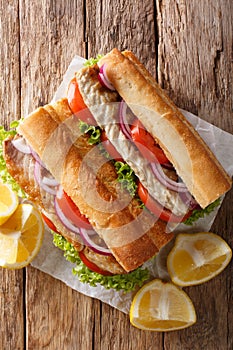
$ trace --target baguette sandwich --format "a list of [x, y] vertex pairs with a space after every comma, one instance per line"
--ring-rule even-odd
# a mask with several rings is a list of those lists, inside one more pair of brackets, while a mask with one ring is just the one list
[[[16, 135], [4, 140], [4, 154], [7, 170], [34, 203], [39, 206], [46, 222], [55, 234], [57, 245], [64, 249], [68, 245], [71, 250], [74, 258], [83, 263], [92, 271], [98, 274], [98, 281], [108, 287], [130, 290], [149, 276], [140, 267], [151, 258], [172, 239], [174, 226], [191, 218], [193, 211], [200, 211], [212, 205], [231, 187], [231, 180], [213, 154], [191, 125], [166, 95], [146, 69], [130, 51], [120, 52], [115, 49], [95, 63], [83, 67], [70, 82], [66, 98], [39, 108], [32, 113], [19, 124]], [[82, 281], [87, 270], [81, 270]], [[88, 283], [95, 284], [91, 278]], [[128, 287], [131, 280], [135, 282]]]

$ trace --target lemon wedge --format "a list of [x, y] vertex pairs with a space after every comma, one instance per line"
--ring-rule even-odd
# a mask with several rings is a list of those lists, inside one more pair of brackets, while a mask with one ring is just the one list
[[186, 234], [178, 234], [174, 246], [170, 252], [167, 259], [167, 266], [169, 274], [173, 282], [174, 283], [181, 286], [189, 286], [203, 283], [211, 279], [220, 273], [230, 262], [232, 255], [232, 251], [228, 244], [218, 235], [210, 232], [200, 232], [202, 233]]
[[22, 204], [19, 204], [17, 208], [10, 218], [4, 224], [0, 226], [0, 266], [11, 269], [18, 269], [28, 265], [32, 261], [39, 251], [42, 242], [44, 231], [44, 225], [40, 213], [33, 205], [26, 203]]
[[158, 279], [156, 279], [144, 285], [136, 294], [131, 305], [130, 312], [130, 321], [132, 325], [143, 330], [158, 331], [171, 331], [185, 328], [191, 326], [196, 322], [196, 313], [192, 302], [188, 295], [178, 287], [173, 284], [168, 282], [166, 283]]
[[9, 186], [0, 182], [0, 225], [4, 224], [6, 222], [16, 209], [18, 205], [18, 197], [16, 193], [12, 191]]

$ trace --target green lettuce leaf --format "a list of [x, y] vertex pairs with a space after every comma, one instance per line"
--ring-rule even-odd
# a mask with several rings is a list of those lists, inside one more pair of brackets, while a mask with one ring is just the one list
[[84, 66], [92, 66], [98, 63], [98, 61], [104, 56], [100, 54], [98, 54], [96, 58], [92, 58], [94, 57], [88, 59], [84, 64]]
[[64, 256], [67, 260], [77, 265], [73, 269], [73, 274], [77, 276], [79, 280], [83, 283], [87, 283], [94, 287], [96, 287], [98, 284], [103, 286], [107, 289], [123, 290], [124, 292], [128, 292], [132, 291], [137, 287], [141, 287], [149, 278], [149, 272], [147, 269], [139, 268], [129, 273], [120, 275], [106, 276], [96, 273], [90, 270], [81, 260], [78, 253], [75, 249], [71, 243], [67, 242], [65, 238], [60, 235], [53, 232], [53, 244], [64, 252]]
[[137, 191], [137, 178], [134, 172], [130, 166], [126, 163], [118, 161], [114, 163], [115, 168], [118, 175], [118, 180], [123, 186], [125, 188], [128, 190], [132, 197], [134, 197]]
[[0, 177], [3, 182], [8, 184], [12, 189], [15, 192], [21, 197], [26, 197], [25, 193], [16, 182], [12, 177], [7, 170], [5, 161], [3, 157], [3, 142], [6, 138], [10, 136], [14, 136], [17, 132], [16, 133], [16, 129], [20, 121], [14, 121], [10, 124], [10, 128], [9, 130], [5, 130], [4, 126], [0, 126]]
[[203, 209], [194, 209], [191, 216], [184, 221], [183, 223], [187, 225], [191, 225], [200, 218], [206, 217], [205, 216], [210, 214], [215, 208], [219, 206], [221, 202], [221, 198], [219, 198], [205, 208]]
[[[122, 185], [122, 186], [128, 190], [132, 197], [134, 197], [136, 193], [137, 189], [137, 178], [134, 172], [130, 166], [127, 163], [113, 160], [116, 171], [118, 176], [118, 180]], [[101, 144], [101, 130], [99, 127], [90, 125], [82, 121], [79, 121], [79, 127], [81, 132], [89, 135], [88, 143], [92, 145], [97, 144], [99, 144], [100, 150], [104, 156], [108, 159], [112, 159], [111, 157]]]
[[96, 126], [90, 125], [80, 120], [79, 123], [79, 128], [81, 132], [81, 133], [86, 134], [90, 135], [89, 136], [88, 142], [90, 145], [99, 144], [101, 141], [100, 136], [101, 138], [101, 130], [100, 128]]

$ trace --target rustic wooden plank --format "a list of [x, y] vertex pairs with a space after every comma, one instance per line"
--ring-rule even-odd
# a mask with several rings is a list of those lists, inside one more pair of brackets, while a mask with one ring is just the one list
[[136, 350], [163, 349], [163, 337], [161, 333], [149, 332], [143, 331], [136, 328], [130, 325], [129, 316], [117, 310], [106, 304], [102, 304], [101, 309], [101, 317], [100, 328], [99, 333], [95, 332], [95, 339], [100, 339], [101, 343], [96, 346], [94, 350], [120, 350], [118, 349]]
[[182, 108], [192, 111], [208, 121], [232, 132], [233, 128], [231, 121], [232, 115], [232, 94], [233, 90], [232, 83], [232, 50], [233, 32], [232, 27], [233, 5], [232, 0], [217, 1], [213, 0], [209, 0], [208, 3], [196, 0], [191, 2], [176, 2], [171, 6], [170, 2], [157, 0], [158, 15], [159, 43], [158, 78], [159, 82], [169, 93], [172, 99]]
[[85, 55], [83, 36], [83, 9], [82, 0], [76, 2], [70, 1], [65, 2], [59, 1], [44, 2], [42, 7], [40, 2], [21, 1], [20, 12], [21, 71], [22, 91], [22, 107], [21, 109], [22, 115], [26, 115], [37, 107], [49, 102], [60, 83], [64, 73], [75, 54]]
[[[156, 76], [156, 29], [154, 21], [154, 6], [153, 2], [148, 0], [141, 2], [136, 2], [132, 0], [118, 1], [118, 2], [102, 0], [93, 1], [86, 0], [86, 26], [85, 37], [88, 57], [94, 57], [99, 53], [106, 53], [115, 47], [121, 50], [127, 49], [133, 51], [147, 67], [154, 76]], [[102, 303], [102, 314], [100, 326], [95, 333], [95, 349], [102, 350], [109, 349], [113, 350], [124, 349], [151, 349], [156, 347], [158, 350], [163, 348], [163, 338], [162, 334], [141, 331], [130, 325], [128, 316]], [[97, 343], [99, 338], [102, 344]]]
[[11, 349], [24, 350], [24, 336], [25, 332], [24, 325], [24, 286], [23, 271], [8, 271], [1, 268], [0, 273], [0, 308], [1, 312], [0, 319], [1, 324], [0, 333], [0, 349]]
[[80, 348], [85, 349], [89, 349], [93, 348], [93, 339], [92, 334], [96, 318], [99, 323], [99, 302], [93, 299], [87, 297], [75, 291], [68, 287], [63, 283], [31, 267], [27, 268], [27, 298], [26, 302], [27, 308], [27, 350], [38, 349], [66, 349], [75, 350]]
[[128, 49], [134, 52], [150, 70], [152, 74], [156, 74], [156, 44], [155, 40], [156, 36], [156, 28], [154, 22], [154, 6], [153, 1], [147, 0], [143, 1], [123, 0], [118, 1], [98, 0], [96, 1], [86, 0], [86, 34], [85, 38], [89, 56], [95, 56], [99, 53], [105, 54], [113, 48], [116, 47], [120, 50]]
[[0, 109], [1, 113], [0, 115], [1, 121], [8, 125], [9, 121], [20, 116], [20, 81], [19, 58], [19, 29], [18, 6], [17, 1], [10, 1], [6, 3], [2, 0], [0, 2], [0, 32], [1, 36], [0, 57], [0, 72], [1, 76], [0, 83]]
[[[159, 82], [167, 91], [178, 106], [187, 109], [214, 124], [230, 132], [233, 132], [232, 116], [232, 88], [233, 84], [232, 73], [232, 31], [233, 11], [232, 2], [227, 0], [223, 1], [208, 1], [208, 4], [200, 1], [184, 2], [176, 2], [172, 5], [168, 1], [157, 1], [159, 40], [158, 63], [158, 74]], [[211, 281], [203, 285], [187, 289], [193, 301], [196, 308], [198, 320], [197, 324], [187, 330], [166, 334], [164, 343], [166, 349], [174, 349], [174, 343], [177, 349], [231, 349], [233, 341], [231, 329], [233, 324], [232, 313], [232, 263], [222, 274]], [[221, 235], [232, 245], [232, 191], [227, 196], [212, 230]]]
[[[18, 39], [19, 33], [18, 6], [17, 1], [0, 1], [0, 32], [1, 36], [0, 55], [0, 125], [8, 126], [10, 121], [17, 118], [20, 113], [20, 83], [19, 60], [19, 43]], [[0, 349], [24, 349], [24, 284], [23, 271], [10, 271], [0, 268], [0, 325]]]
[[[38, 106], [49, 102], [60, 83], [63, 75], [74, 55], [78, 54], [84, 57], [85, 53], [83, 39], [83, 12], [82, 1], [72, 2], [55, 1], [49, 2], [43, 2], [43, 6], [38, 2], [25, 1], [20, 4], [21, 75], [22, 83], [21, 95], [22, 99], [22, 115], [26, 115]], [[73, 291], [62, 283], [35, 269], [28, 267], [26, 275], [26, 326], [26, 349], [64, 349], [92, 348], [92, 330], [95, 314], [92, 312], [96, 309], [98, 315], [99, 301], [93, 306], [93, 300]]]

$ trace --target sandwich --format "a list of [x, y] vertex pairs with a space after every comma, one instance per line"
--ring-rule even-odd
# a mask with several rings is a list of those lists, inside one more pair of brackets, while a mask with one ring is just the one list
[[77, 264], [74, 271], [82, 281], [95, 285], [99, 283], [108, 288], [122, 289], [129, 291], [142, 284], [149, 276], [145, 263], [156, 255], [173, 238], [175, 229], [180, 223], [187, 224], [209, 212], [218, 204], [221, 196], [231, 188], [231, 180], [213, 154], [192, 126], [159, 86], [146, 69], [130, 51], [123, 52], [113, 49], [110, 53], [88, 63], [75, 74], [67, 89], [67, 96], [53, 103], [40, 107], [19, 123], [16, 134], [4, 140], [3, 147], [3, 155], [7, 171], [25, 192], [28, 198], [39, 207], [46, 223], [53, 232], [55, 245], [64, 250], [67, 259]]

